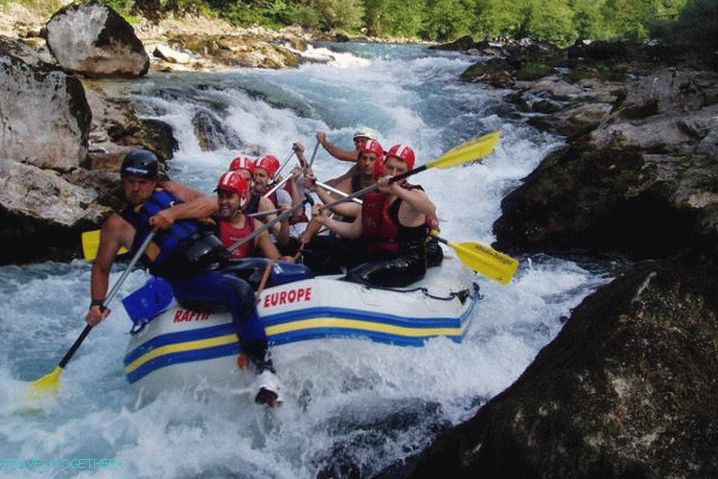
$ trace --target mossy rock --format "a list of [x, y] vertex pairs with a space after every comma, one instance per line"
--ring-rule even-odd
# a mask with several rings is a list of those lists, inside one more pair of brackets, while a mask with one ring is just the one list
[[480, 80], [482, 76], [486, 73], [486, 66], [483, 62], [478, 62], [466, 69], [460, 76], [460, 80], [468, 82], [476, 82]]
[[517, 80], [522, 81], [532, 81], [537, 80], [549, 74], [553, 71], [553, 67], [544, 64], [536, 63], [526, 63], [521, 67], [516, 76]]

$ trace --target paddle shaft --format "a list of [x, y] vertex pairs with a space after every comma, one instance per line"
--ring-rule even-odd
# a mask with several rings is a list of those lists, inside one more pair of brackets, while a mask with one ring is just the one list
[[[316, 180], [316, 185], [330, 192], [337, 194], [341, 196], [346, 197], [348, 194], [331, 186], [321, 182], [317, 181]], [[363, 201], [357, 198], [353, 198], [352, 201], [358, 204], [363, 204]]]
[[291, 174], [285, 178], [278, 183], [262, 196], [264, 198], [268, 198], [269, 196], [280, 188], [292, 178]]
[[280, 167], [275, 173], [273, 176], [273, 179], [277, 177], [279, 174], [284, 168], [288, 163], [292, 157], [295, 153], [296, 152], [292, 151], [285, 161], [284, 161]]
[[312, 155], [308, 164], [308, 165], [310, 168], [312, 167], [320, 144], [319, 140], [317, 140]]
[[[151, 242], [157, 230], [152, 230], [145, 239], [118, 280], [114, 285], [100, 307], [102, 310], [106, 309], [107, 305], [113, 300], [123, 283]], [[59, 363], [58, 366], [63, 369], [70, 360], [89, 333], [93, 326], [87, 324], [81, 333]]]
[[253, 213], [248, 214], [245, 216], [252, 218], [257, 217], [264, 216], [281, 212], [282, 210], [278, 208], [274, 209], [265, 211], [260, 211]]
[[292, 215], [293, 215], [297, 208], [304, 205], [308, 200], [304, 200], [295, 204], [288, 210], [282, 213], [272, 220], [268, 222], [261, 227], [256, 229], [250, 234], [238, 240], [227, 248], [231, 252], [238, 248], [242, 245], [253, 239], [260, 234], [269, 229], [276, 224], [287, 219]]
[[[379, 188], [378, 183], [364, 188], [356, 192], [349, 194], [342, 198], [340, 198], [324, 206], [324, 208], [329, 208], [338, 204], [349, 201], [364, 195]], [[389, 184], [397, 182], [415, 174], [425, 171], [428, 168], [427, 165], [422, 165], [416, 168], [392, 177], [388, 181]]]

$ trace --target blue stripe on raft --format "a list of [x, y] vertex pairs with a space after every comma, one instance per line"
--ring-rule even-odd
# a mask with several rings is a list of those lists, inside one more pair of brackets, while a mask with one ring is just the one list
[[360, 310], [339, 308], [322, 307], [318, 308], [309, 308], [271, 315], [266, 315], [261, 318], [266, 327], [274, 326], [307, 319], [325, 317], [332, 317], [364, 321], [374, 323], [405, 327], [409, 327], [415, 329], [445, 327], [456, 327], [460, 322], [461, 318], [449, 317], [435, 317], [421, 318], [393, 315], [376, 312], [365, 312]]
[[[274, 346], [284, 344], [305, 340], [323, 338], [353, 338], [370, 339], [375, 341], [393, 345], [418, 347], [424, 345], [427, 340], [433, 337], [437, 337], [436, 335], [416, 336], [401, 336], [393, 334], [358, 329], [338, 328], [327, 327], [325, 328], [315, 328], [278, 334], [271, 337], [269, 343]], [[461, 341], [463, 334], [455, 336], [444, 335], [444, 336], [457, 342]]]
[[229, 334], [236, 334], [236, 329], [231, 321], [223, 324], [204, 328], [200, 328], [187, 331], [164, 334], [151, 339], [130, 352], [124, 358], [123, 363], [125, 367], [143, 355], [156, 348], [167, 345], [180, 343], [197, 340], [206, 339]]
[[[266, 316], [262, 319], [266, 326], [274, 326], [317, 317], [335, 317], [343, 319], [352, 319], [417, 329], [446, 327], [451, 328], [461, 327], [471, 314], [478, 301], [478, 295], [468, 299], [472, 305], [458, 318], [413, 318], [336, 308], [310, 308], [293, 312]], [[405, 336], [361, 329], [324, 327], [307, 329], [276, 334], [269, 337], [269, 345], [279, 345], [305, 340], [329, 337], [358, 338], [366, 338], [384, 343], [403, 346], [421, 346], [429, 339], [437, 335], [415, 336]], [[240, 348], [238, 342], [233, 344], [182, 352], [166, 354], [149, 361], [127, 375], [129, 382], [133, 383], [157, 369], [174, 364], [211, 359], [228, 355], [239, 354]], [[122, 363], [126, 366], [157, 347], [210, 338], [234, 333], [233, 323], [229, 322], [221, 325], [162, 335], [156, 337], [138, 347], [126, 355]], [[467, 327], [460, 335], [444, 336], [459, 343], [466, 333]]]
[[176, 364], [206, 360], [232, 355], [238, 355], [240, 351], [238, 342], [231, 344], [197, 350], [169, 354], [158, 357], [144, 364], [132, 372], [127, 374], [128, 382], [133, 383], [142, 378], [146, 375], [158, 369], [168, 366]]
[[[307, 308], [290, 312], [264, 316], [261, 321], [267, 327], [321, 317], [332, 317], [365, 321], [374, 323], [405, 327], [415, 329], [449, 327], [459, 327], [473, 306], [459, 318], [436, 317], [428, 318], [403, 317], [394, 315], [375, 313], [369, 313], [358, 310], [338, 308]], [[123, 362], [125, 366], [151, 350], [164, 345], [203, 339], [234, 333], [233, 323], [229, 322], [220, 325], [161, 335], [148, 341], [126, 355]], [[281, 340], [276, 344], [282, 344], [288, 341]]]

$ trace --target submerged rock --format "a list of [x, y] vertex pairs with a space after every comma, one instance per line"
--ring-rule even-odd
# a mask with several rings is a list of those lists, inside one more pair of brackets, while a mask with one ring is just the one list
[[447, 477], [458, 478], [609, 478], [630, 477], [650, 479], [702, 477], [718, 477], [718, 417], [714, 411], [718, 393], [718, 284], [715, 279], [673, 264], [647, 264], [588, 297], [575, 311], [557, 338], [543, 349], [532, 364], [512, 386], [482, 407], [474, 418], [455, 429], [441, 435], [420, 458], [411, 478]]
[[91, 77], [137, 77], [146, 74], [151, 63], [142, 43], [135, 34], [133, 27], [111, 8], [97, 4], [84, 5], [72, 4], [55, 13], [46, 25], [48, 47], [63, 68]]

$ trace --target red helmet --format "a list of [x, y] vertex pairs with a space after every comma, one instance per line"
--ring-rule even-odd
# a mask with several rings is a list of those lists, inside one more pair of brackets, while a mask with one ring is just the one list
[[280, 162], [275, 156], [271, 155], [266, 155], [259, 160], [255, 165], [255, 169], [264, 169], [269, 177], [273, 178], [280, 167]]
[[255, 166], [255, 161], [248, 157], [239, 157], [239, 156], [232, 160], [229, 167], [229, 171], [234, 171], [242, 169], [249, 171], [251, 173], [253, 173]]
[[374, 176], [375, 180], [377, 180], [383, 176], [384, 176], [385, 172], [385, 162], [384, 158], [380, 158], [382, 159], [377, 159], [374, 164]]
[[386, 156], [387, 157], [395, 157], [408, 164], [408, 170], [412, 170], [414, 166], [415, 162], [415, 154], [413, 150], [407, 145], [403, 144], [398, 144], [391, 147]]
[[247, 198], [249, 194], [249, 184], [242, 174], [236, 171], [230, 171], [222, 175], [215, 190], [215, 191], [222, 190], [226, 190], [234, 192], [243, 200]]
[[384, 155], [384, 151], [382, 145], [378, 141], [374, 140], [369, 140], [359, 147], [359, 154], [366, 153], [374, 153], [377, 158], [377, 162], [383, 159]]

